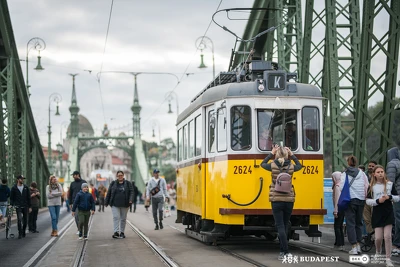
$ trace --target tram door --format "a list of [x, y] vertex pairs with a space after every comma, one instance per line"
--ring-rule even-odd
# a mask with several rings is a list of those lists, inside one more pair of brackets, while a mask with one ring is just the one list
[[[208, 183], [213, 180], [212, 177], [214, 169], [215, 163], [215, 159], [217, 143], [217, 118], [216, 109], [214, 105], [206, 107], [205, 125], [204, 130], [205, 128], [205, 145], [204, 147], [206, 160], [203, 180], [204, 182], [204, 188], [212, 188]], [[213, 205], [212, 193], [204, 189], [204, 195], [203, 199], [204, 203], [202, 212], [207, 219], [210, 214], [206, 214], [206, 211], [210, 210], [212, 203]]]

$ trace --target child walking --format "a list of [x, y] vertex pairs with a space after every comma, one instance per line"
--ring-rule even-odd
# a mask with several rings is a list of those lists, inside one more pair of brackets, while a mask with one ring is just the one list
[[334, 248], [336, 248], [342, 251], [344, 251], [344, 233], [343, 229], [344, 217], [344, 212], [339, 212], [338, 210], [338, 206], [337, 206], [341, 191], [339, 187], [341, 179], [341, 172], [337, 171], [333, 173], [332, 174], [332, 188], [333, 192], [332, 197], [334, 209], [333, 216], [334, 214], [334, 225], [335, 239]]
[[400, 200], [392, 182], [387, 180], [384, 169], [381, 165], [376, 165], [373, 170], [370, 186], [366, 201], [367, 205], [374, 206], [372, 213], [372, 227], [375, 231], [375, 239], [376, 253], [375, 257], [378, 259], [381, 253], [383, 237], [385, 241], [386, 265], [388, 267], [393, 267], [393, 263], [391, 262], [392, 240], [391, 236], [392, 234], [392, 226], [394, 222], [394, 216], [392, 204], [392, 201], [397, 202]]
[[87, 183], [83, 183], [81, 187], [82, 190], [77, 194], [73, 204], [72, 211], [72, 216], [75, 217], [75, 211], [78, 207], [78, 224], [79, 236], [79, 240], [82, 240], [82, 235], [85, 240], [89, 239], [88, 238], [88, 226], [90, 215], [93, 215], [95, 211], [95, 203], [92, 195], [89, 191], [89, 187]]

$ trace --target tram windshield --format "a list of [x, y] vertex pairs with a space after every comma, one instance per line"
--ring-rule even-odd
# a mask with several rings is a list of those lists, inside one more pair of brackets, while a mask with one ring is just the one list
[[272, 150], [273, 145], [277, 144], [280, 146], [286, 146], [293, 150], [297, 150], [300, 144], [305, 151], [316, 151], [320, 150], [320, 137], [319, 114], [318, 108], [314, 107], [304, 107], [302, 110], [302, 119], [300, 128], [297, 119], [297, 110], [283, 109], [261, 109], [257, 110], [257, 116], [258, 146], [260, 150], [268, 151]]
[[277, 144], [280, 146], [286, 146], [295, 151], [298, 147], [297, 120], [297, 110], [269, 109], [258, 109], [257, 112], [258, 138], [258, 145], [260, 150], [271, 150], [273, 145]]

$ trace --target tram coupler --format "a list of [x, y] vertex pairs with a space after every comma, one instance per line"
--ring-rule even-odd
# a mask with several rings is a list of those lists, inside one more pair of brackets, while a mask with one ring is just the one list
[[230, 199], [230, 194], [222, 194], [222, 198], [225, 198]]

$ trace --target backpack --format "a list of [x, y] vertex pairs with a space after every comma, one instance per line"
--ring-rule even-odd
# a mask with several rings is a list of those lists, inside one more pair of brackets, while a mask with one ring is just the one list
[[275, 186], [274, 188], [276, 192], [285, 193], [290, 193], [292, 188], [292, 174], [291, 176], [288, 172], [290, 168], [290, 161], [289, 164], [286, 169], [285, 172], [282, 172], [282, 167], [278, 165], [277, 165], [280, 171], [276, 179]]

